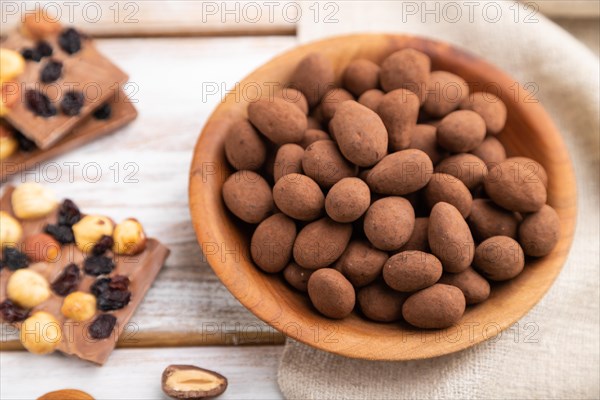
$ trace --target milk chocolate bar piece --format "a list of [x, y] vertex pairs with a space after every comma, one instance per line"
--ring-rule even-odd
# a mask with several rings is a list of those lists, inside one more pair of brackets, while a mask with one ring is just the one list
[[[115, 346], [119, 337], [125, 330], [129, 332], [136, 332], [138, 327], [128, 325], [132, 316], [155, 279], [169, 253], [169, 249], [155, 239], [147, 239], [146, 249], [140, 254], [133, 256], [118, 255], [113, 258], [116, 266], [109, 276], [123, 275], [128, 277], [130, 281], [128, 288], [132, 294], [130, 302], [125, 307], [115, 311], [97, 311], [94, 317], [87, 321], [77, 322], [67, 319], [62, 314], [60, 310], [64, 297], [58, 296], [53, 291], [49, 299], [30, 310], [32, 314], [37, 311], [45, 311], [51, 313], [62, 325], [62, 338], [58, 350], [68, 355], [72, 355], [101, 365], [105, 363]], [[75, 263], [81, 268], [86, 255], [73, 244], [61, 246], [61, 255], [57, 261], [53, 263], [31, 265], [27, 268], [34, 269], [43, 276], [51, 283], [59, 276], [65, 266], [71, 263]], [[88, 331], [90, 323], [100, 314], [110, 314], [117, 318], [113, 333], [106, 339], [93, 339]], [[47, 224], [54, 224], [57, 220], [57, 213], [37, 220], [22, 220], [23, 238], [42, 231]], [[0, 210], [13, 215], [11, 203], [11, 196], [14, 188], [8, 186], [0, 201]], [[0, 272], [0, 302], [6, 300], [6, 287], [8, 279], [13, 272], [4, 267]], [[82, 278], [78, 286], [77, 290], [90, 293], [90, 286], [95, 282], [97, 278], [85, 274], [82, 269]], [[12, 324], [19, 329], [21, 323]], [[133, 333], [131, 339], [136, 340]]]
[[113, 97], [108, 103], [111, 109], [111, 114], [109, 118], [105, 119], [99, 119], [91, 115], [88, 116], [69, 133], [53, 146], [44, 150], [37, 148], [31, 152], [19, 151], [7, 159], [0, 161], [0, 182], [5, 181], [8, 177], [30, 168], [34, 167], [40, 163], [68, 152], [85, 144], [93, 140], [113, 132], [128, 124], [137, 117], [137, 112], [130, 99], [128, 99], [125, 93], [121, 91], [117, 97]]
[[[89, 38], [81, 36], [81, 49], [72, 55], [64, 51], [59, 44], [59, 37], [62, 31], [43, 38], [52, 48], [52, 56], [41, 58], [39, 62], [27, 60], [25, 71], [12, 85], [18, 85], [11, 90], [19, 90], [20, 100], [9, 109], [6, 119], [26, 136], [35, 141], [38, 147], [46, 149], [59, 140], [73, 128], [76, 124], [113, 95], [127, 79], [127, 75], [98, 52]], [[48, 117], [37, 115], [27, 103], [27, 94], [28, 90], [36, 90], [47, 95], [56, 109], [56, 114]], [[77, 115], [67, 115], [61, 111], [60, 102], [71, 89], [82, 92], [85, 99], [83, 107]], [[35, 49], [40, 40], [28, 38], [15, 30], [1, 46], [20, 52], [26, 49]], [[41, 82], [40, 73], [50, 60], [58, 61], [63, 64], [61, 77], [57, 81], [46, 83]]]

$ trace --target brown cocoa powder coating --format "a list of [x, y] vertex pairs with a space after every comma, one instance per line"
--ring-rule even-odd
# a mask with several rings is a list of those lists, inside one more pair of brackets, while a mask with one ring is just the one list
[[391, 251], [396, 250], [403, 246], [410, 238], [414, 228], [415, 218], [414, 210], [409, 201], [404, 198], [392, 196], [383, 198], [374, 202], [370, 207], [367, 212], [364, 219], [364, 232], [371, 243], [377, 248], [386, 251]]
[[489, 199], [475, 199], [472, 205], [470, 214], [467, 220], [473, 235], [476, 241], [480, 242], [493, 236], [507, 236], [516, 239], [519, 220], [515, 213], [504, 209], [498, 206]]
[[447, 152], [438, 145], [437, 141], [436, 128], [433, 126], [425, 124], [418, 124], [412, 128], [409, 135], [411, 140], [410, 143], [410, 148], [421, 150], [428, 155], [434, 165], [447, 156]]
[[495, 281], [502, 281], [514, 278], [521, 273], [524, 267], [525, 260], [523, 251], [518, 242], [513, 239], [506, 236], [495, 236], [487, 239], [477, 246], [474, 259], [474, 265], [478, 271], [482, 273], [486, 278]]
[[307, 292], [308, 281], [314, 270], [311, 270], [303, 268], [293, 261], [287, 265], [283, 271], [283, 275], [285, 280], [293, 287], [299, 291], [303, 292]]
[[388, 258], [388, 254], [373, 247], [369, 242], [358, 240], [352, 240], [336, 264], [342, 273], [356, 288], [364, 286], [376, 280], [381, 274], [384, 264]]
[[495, 203], [508, 210], [519, 212], [534, 212], [540, 210], [547, 200], [547, 196], [546, 189], [542, 181], [534, 172], [526, 167], [532, 164], [509, 159], [491, 168], [484, 181], [484, 185], [486, 193]]
[[371, 202], [371, 197], [368, 185], [360, 179], [354, 178], [344, 178], [335, 184], [329, 191], [325, 200], [325, 209], [327, 213], [334, 221], [342, 223], [347, 223], [355, 221], [365, 213], [369, 207]]
[[337, 109], [342, 102], [349, 100], [355, 100], [352, 94], [346, 90], [342, 88], [334, 88], [327, 91], [324, 95], [319, 105], [321, 112], [322, 117], [326, 120], [332, 119]]
[[263, 140], [259, 134], [255, 129], [246, 119], [235, 122], [230, 128], [224, 143], [225, 152], [228, 162], [237, 170], [251, 170], [255, 171], [260, 169], [265, 162], [267, 149]]
[[445, 71], [432, 71], [427, 84], [427, 93], [423, 108], [426, 113], [432, 117], [436, 118], [440, 118], [457, 109], [460, 103], [469, 96], [469, 88], [467, 82], [462, 78], [452, 73]]
[[460, 154], [456, 154], [442, 160], [435, 168], [435, 172], [443, 173], [451, 175], [461, 180], [469, 190], [473, 190], [482, 184], [485, 177], [488, 173], [488, 169], [484, 161], [472, 154], [466, 153], [462, 153]]
[[273, 210], [274, 206], [271, 188], [265, 179], [253, 171], [244, 170], [233, 173], [224, 183], [222, 190], [224, 202], [229, 210], [240, 219], [248, 223], [257, 224], [266, 218]]
[[360, 96], [365, 92], [372, 89], [377, 89], [379, 86], [379, 80], [380, 66], [371, 61], [366, 59], [357, 59], [350, 62], [344, 71], [342, 79], [344, 87], [349, 91], [356, 96]]
[[469, 267], [468, 269], [456, 274], [448, 273], [444, 273], [439, 281], [441, 283], [457, 287], [462, 291], [465, 297], [467, 305], [477, 304], [486, 300], [490, 294], [490, 283], [473, 269]]
[[442, 263], [444, 271], [455, 273], [463, 271], [470, 266], [473, 260], [474, 252], [474, 242], [471, 233], [467, 224], [458, 210], [453, 206], [444, 202], [439, 202], [433, 206], [429, 219], [428, 232], [429, 244], [432, 252]]
[[307, 128], [310, 129], [322, 129], [323, 127], [319, 119], [318, 119], [313, 115], [309, 115], [307, 118]]
[[276, 183], [281, 177], [291, 173], [295, 173], [302, 174], [302, 159], [304, 155], [304, 148], [297, 144], [289, 143], [283, 145], [278, 149], [275, 158], [273, 176]]
[[298, 233], [293, 249], [293, 253], [294, 259], [301, 267], [313, 270], [326, 267], [334, 263], [342, 254], [346, 248], [350, 240], [352, 233], [352, 225], [348, 224], [341, 224], [334, 221], [327, 217], [325, 217], [307, 225]]
[[548, 177], [547, 173], [545, 169], [541, 164], [534, 160], [526, 157], [511, 157], [506, 159], [507, 161], [519, 163], [523, 165], [527, 173], [528, 180], [532, 179], [536, 177], [543, 183], [544, 187], [548, 188]]
[[388, 133], [389, 148], [391, 152], [407, 149], [410, 145], [411, 141], [411, 132], [416, 125], [419, 112], [419, 99], [416, 94], [406, 89], [396, 89], [384, 95], [378, 107], [377, 111], [383, 122]]
[[426, 186], [433, 172], [433, 165], [428, 155], [421, 150], [413, 149], [408, 149], [393, 153], [385, 157], [373, 167], [367, 176], [367, 182], [372, 191], [376, 193], [392, 195], [403, 195], [417, 191]]
[[433, 285], [438, 281], [442, 274], [443, 269], [441, 263], [434, 255], [416, 250], [411, 250], [396, 254], [389, 258], [385, 263], [383, 270], [383, 276], [384, 280], [389, 287], [400, 292], [411, 292], [423, 289]]
[[474, 149], [482, 143], [485, 137], [486, 130], [485, 121], [476, 112], [468, 110], [459, 110], [451, 113], [444, 117], [437, 128], [437, 136], [439, 145], [450, 152], [457, 153], [468, 152]]
[[294, 221], [282, 213], [278, 213], [269, 217], [260, 223], [255, 230], [252, 236], [250, 249], [252, 258], [256, 265], [264, 271], [268, 273], [277, 273], [284, 269], [291, 259], [293, 246], [296, 236], [296, 227]]
[[380, 82], [381, 86], [385, 92], [389, 92], [393, 90], [402, 88], [407, 89], [417, 94], [420, 104], [424, 103], [426, 92], [426, 87], [429, 80], [431, 65], [430, 58], [425, 54], [413, 49], [403, 49], [393, 53], [385, 59], [381, 65], [380, 78]]
[[364, 316], [371, 320], [379, 322], [393, 322], [402, 319], [402, 307], [408, 295], [395, 291], [391, 289], [382, 282], [378, 281], [360, 289], [357, 294], [357, 301]]
[[439, 202], [445, 202], [450, 204], [457, 208], [461, 214], [465, 219], [470, 213], [473, 200], [472, 196], [468, 188], [457, 178], [451, 175], [440, 173], [434, 173], [428, 184], [424, 190], [424, 196], [428, 207], [431, 208]]
[[365, 92], [358, 98], [358, 102], [368, 108], [375, 112], [377, 112], [379, 106], [384, 95], [384, 92], [378, 89], [372, 89]]
[[361, 167], [368, 167], [374, 165], [386, 155], [388, 146], [388, 134], [385, 126], [380, 117], [373, 111], [355, 101], [345, 101], [339, 105], [330, 125], [331, 131], [337, 143], [342, 154], [351, 162]]
[[325, 56], [319, 53], [310, 53], [300, 61], [292, 75], [290, 80], [290, 84], [302, 92], [305, 96], [310, 107], [316, 106], [327, 91], [334, 86], [335, 75], [333, 66], [330, 60]]
[[492, 136], [487, 136], [484, 140], [480, 145], [471, 151], [472, 154], [478, 157], [490, 168], [497, 164], [501, 163], [507, 158], [506, 151], [503, 145], [496, 137]]
[[320, 140], [332, 140], [328, 133], [320, 129], [309, 128], [306, 131], [302, 140], [299, 144], [301, 147], [305, 149], [313, 143]]
[[496, 135], [501, 132], [505, 125], [507, 117], [507, 109], [505, 104], [496, 96], [490, 93], [484, 92], [476, 92], [470, 94], [467, 98], [462, 101], [459, 107], [461, 109], [474, 111], [484, 119], [487, 133], [491, 135]]
[[465, 297], [460, 289], [453, 286], [442, 284], [436, 284], [412, 295], [406, 300], [403, 306], [403, 318], [410, 324], [418, 328], [429, 329], [441, 329], [449, 327], [457, 323], [464, 313], [466, 305]]
[[350, 314], [354, 308], [355, 302], [355, 292], [350, 282], [339, 272], [334, 269], [329, 268], [325, 268], [314, 272], [310, 277], [308, 283], [308, 292], [311, 302], [318, 311], [329, 318], [338, 319], [344, 318]]
[[306, 115], [308, 115], [309, 111], [308, 101], [304, 95], [298, 90], [294, 88], [289, 87], [283, 89], [278, 94], [278, 96], [291, 103], [295, 105]]
[[417, 250], [425, 252], [429, 252], [428, 235], [428, 231], [429, 217], [421, 217], [415, 219], [415, 223], [412, 234], [406, 244], [401, 247], [399, 251]]
[[560, 220], [556, 211], [550, 205], [544, 205], [539, 211], [525, 216], [524, 220], [520, 224], [518, 233], [519, 237], [519, 241], [525, 254], [529, 256], [540, 257], [544, 256], [550, 253], [557, 243], [560, 235]]
[[307, 117], [295, 104], [288, 102], [282, 98], [277, 97], [271, 98], [262, 98], [249, 104], [248, 109], [248, 117], [250, 122], [264, 135], [273, 142], [279, 145], [290, 143], [296, 143], [301, 141], [307, 128]]
[[288, 216], [301, 221], [311, 221], [322, 215], [324, 204], [324, 196], [318, 184], [313, 180], [305, 175], [294, 173], [286, 175], [277, 181], [273, 189], [273, 199], [278, 209]]
[[325, 188], [329, 188], [342, 179], [348, 177], [354, 177], [357, 173], [357, 167], [353, 165], [344, 158], [340, 152], [335, 142], [328, 140], [320, 140], [313, 143], [305, 150], [302, 162], [302, 167], [305, 174], [310, 177], [320, 185]]

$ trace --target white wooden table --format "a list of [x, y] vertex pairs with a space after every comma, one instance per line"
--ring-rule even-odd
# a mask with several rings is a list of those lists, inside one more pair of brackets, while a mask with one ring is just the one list
[[[281, 397], [276, 381], [277, 367], [282, 350], [283, 337], [244, 309], [220, 283], [204, 259], [191, 225], [187, 197], [188, 172], [194, 144], [204, 123], [223, 95], [253, 69], [277, 54], [293, 47], [307, 35], [313, 20], [306, 14], [298, 24], [287, 21], [276, 12], [273, 22], [246, 23], [222, 25], [217, 14], [201, 24], [195, 17], [199, 2], [177, 2], [168, 6], [151, 1], [135, 3], [139, 6], [139, 23], [131, 25], [114, 24], [107, 18], [92, 24], [75, 17], [75, 24], [102, 38], [97, 41], [99, 48], [130, 74], [132, 94], [139, 112], [139, 118], [127, 128], [43, 165], [29, 173], [13, 179], [14, 185], [23, 179], [40, 181], [52, 187], [58, 195], [73, 198], [85, 212], [105, 214], [117, 219], [134, 216], [141, 220], [150, 235], [160, 239], [173, 250], [163, 270], [133, 318], [137, 331], [121, 342], [105, 366], [99, 367], [56, 354], [42, 357], [20, 351], [16, 336], [3, 329], [0, 357], [0, 399], [33, 399], [48, 391], [66, 388], [75, 388], [87, 391], [99, 399], [164, 399], [160, 386], [162, 369], [173, 363], [192, 364], [216, 370], [229, 378], [229, 387], [223, 399], [268, 399]], [[56, 178], [52, 172], [57, 165], [63, 176]], [[113, 2], [99, 2], [106, 10]], [[95, 172], [99, 168], [102, 176], [96, 181]], [[225, 33], [238, 35], [234, 37], [218, 36]]]

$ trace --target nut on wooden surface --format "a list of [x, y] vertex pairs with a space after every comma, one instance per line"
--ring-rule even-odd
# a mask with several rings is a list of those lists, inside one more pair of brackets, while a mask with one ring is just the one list
[[37, 400], [95, 400], [92, 396], [85, 392], [75, 389], [64, 389], [47, 393], [39, 397]]
[[176, 399], [201, 399], [215, 397], [220, 395], [226, 390], [228, 382], [225, 377], [215, 372], [190, 365], [170, 365], [164, 371], [162, 377], [162, 388], [165, 394]]

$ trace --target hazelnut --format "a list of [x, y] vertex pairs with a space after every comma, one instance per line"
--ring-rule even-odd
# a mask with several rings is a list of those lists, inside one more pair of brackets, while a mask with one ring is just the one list
[[190, 365], [170, 365], [164, 371], [162, 375], [162, 388], [165, 394], [176, 399], [197, 399], [210, 398], [218, 396], [226, 390], [228, 382], [225, 377], [215, 372]]
[[10, 110], [21, 98], [21, 86], [16, 82], [12, 81], [4, 82], [0, 78], [0, 117], [7, 115]]
[[6, 289], [8, 298], [23, 308], [33, 308], [46, 300], [51, 295], [49, 284], [47, 280], [43, 276], [31, 269], [19, 269], [12, 274], [8, 280]]
[[24, 321], [21, 327], [20, 334], [20, 340], [23, 346], [29, 351], [33, 353], [42, 355], [51, 353], [57, 348], [61, 341], [62, 335], [62, 327], [52, 314], [41, 311], [35, 313]]
[[51, 213], [56, 207], [58, 203], [53, 193], [48, 189], [37, 183], [29, 182], [16, 187], [12, 194], [12, 205], [14, 213], [18, 219], [35, 219], [43, 217]]
[[62, 314], [69, 319], [77, 321], [84, 321], [94, 317], [96, 310], [96, 298], [91, 294], [78, 291], [72, 293], [65, 297], [61, 309]]
[[5, 48], [0, 48], [0, 82], [4, 82], [9, 81], [21, 74], [22, 74], [25, 68], [25, 61], [23, 57], [18, 52]]
[[146, 236], [141, 223], [132, 217], [121, 222], [115, 227], [113, 235], [114, 242], [113, 249], [114, 253], [125, 255], [135, 255], [140, 253], [146, 248]]
[[8, 158], [14, 154], [18, 149], [19, 145], [13, 134], [9, 130], [5, 129], [0, 125], [0, 161]]
[[6, 212], [0, 211], [0, 248], [3, 248], [5, 246], [14, 246], [22, 239], [23, 231], [21, 225], [18, 221]]
[[93, 215], [89, 215], [84, 217], [72, 227], [77, 247], [81, 250], [85, 252], [91, 251], [94, 245], [104, 236], [112, 236], [114, 227], [112, 220], [103, 216]]
[[39, 234], [34, 234], [26, 238], [24, 242], [24, 247], [23, 251], [32, 262], [52, 262], [56, 261], [60, 253], [61, 245], [51, 236], [44, 233], [37, 233]]

